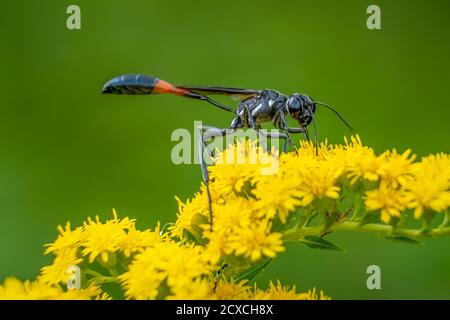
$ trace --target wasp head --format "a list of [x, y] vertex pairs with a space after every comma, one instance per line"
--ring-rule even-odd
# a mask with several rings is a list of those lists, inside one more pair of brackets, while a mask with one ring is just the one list
[[310, 124], [314, 113], [316, 108], [315, 104], [312, 98], [303, 94], [295, 93], [288, 98], [286, 105], [288, 111], [290, 115], [298, 121], [301, 126], [306, 126]]

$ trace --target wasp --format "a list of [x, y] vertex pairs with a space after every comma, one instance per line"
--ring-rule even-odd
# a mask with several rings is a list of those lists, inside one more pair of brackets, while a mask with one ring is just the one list
[[[301, 133], [309, 141], [308, 125], [313, 124], [316, 152], [318, 154], [318, 137], [315, 116], [316, 106], [322, 106], [332, 111], [353, 132], [352, 128], [344, 118], [333, 108], [327, 104], [313, 100], [310, 96], [300, 93], [295, 93], [288, 96], [275, 90], [269, 89], [257, 90], [214, 86], [175, 85], [160, 79], [139, 74], [125, 74], [109, 80], [104, 86], [102, 92], [104, 94], [135, 95], [166, 94], [172, 94], [182, 97], [204, 101], [216, 107], [234, 114], [230, 127], [225, 129], [208, 126], [202, 126], [198, 129], [200, 133], [200, 158], [203, 180], [205, 184], [208, 200], [210, 227], [212, 232], [213, 224], [213, 214], [211, 196], [209, 188], [209, 175], [203, 149], [208, 148], [207, 139], [227, 135], [230, 130], [232, 131], [243, 128], [251, 128], [259, 132], [262, 123], [271, 122], [281, 132], [275, 133], [265, 133], [267, 138], [285, 139], [283, 148], [285, 152], [288, 142], [295, 147], [289, 134]], [[238, 108], [234, 109], [224, 105], [212, 99], [209, 95], [227, 95], [239, 100]], [[299, 127], [290, 127], [287, 123], [287, 116], [298, 121]]]

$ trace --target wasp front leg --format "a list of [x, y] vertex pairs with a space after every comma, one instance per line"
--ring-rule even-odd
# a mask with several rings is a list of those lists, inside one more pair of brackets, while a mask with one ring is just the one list
[[306, 127], [294, 128], [290, 127], [286, 127], [286, 130], [290, 133], [302, 133], [305, 139], [305, 140], [310, 141], [310, 139], [308, 131]]
[[297, 150], [297, 148], [291, 138], [289, 129], [287, 126], [287, 124], [284, 113], [283, 111], [278, 111], [277, 113], [272, 120], [277, 128], [279, 128], [284, 131], [285, 135], [287, 136], [287, 140], [290, 145], [295, 149], [293, 150]]

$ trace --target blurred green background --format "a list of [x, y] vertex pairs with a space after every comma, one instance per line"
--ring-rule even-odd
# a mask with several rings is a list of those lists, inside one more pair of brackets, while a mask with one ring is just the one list
[[[68, 221], [78, 225], [86, 216], [98, 214], [107, 219], [113, 207], [123, 216], [136, 217], [140, 227], [154, 226], [158, 220], [164, 223], [175, 220], [176, 209], [175, 194], [186, 200], [198, 189], [202, 175], [197, 165], [173, 165], [170, 158], [172, 131], [177, 128], [193, 129], [193, 120], [226, 127], [231, 115], [202, 103], [171, 96], [101, 96], [100, 91], [106, 80], [123, 73], [145, 73], [176, 83], [233, 86], [247, 88], [273, 88], [286, 93], [301, 92], [331, 104], [340, 111], [357, 130], [365, 143], [379, 151], [393, 147], [403, 151], [410, 147], [420, 156], [441, 151], [449, 152], [450, 19], [450, 1], [233, 1], [86, 1], [1, 1], [0, 8], [1, 74], [0, 85], [0, 281], [9, 275], [32, 279], [51, 258], [42, 255], [44, 245], [56, 237], [56, 225]], [[358, 234], [334, 234], [328, 238], [347, 249], [348, 253], [316, 251], [299, 246], [290, 246], [257, 281], [264, 286], [270, 279], [277, 278], [302, 290], [317, 286], [335, 298], [450, 298], [450, 238], [431, 240], [420, 246], [409, 246]], [[330, 112], [318, 110], [319, 136], [340, 143], [347, 129]], [[366, 287], [366, 267], [372, 264], [380, 265], [382, 272], [382, 290], [370, 292]], [[66, 7], [75, 3], [81, 7], [82, 30], [66, 29]], [[371, 3], [381, 6], [382, 30], [368, 30], [366, 9]], [[234, 105], [233, 100], [220, 100]]]

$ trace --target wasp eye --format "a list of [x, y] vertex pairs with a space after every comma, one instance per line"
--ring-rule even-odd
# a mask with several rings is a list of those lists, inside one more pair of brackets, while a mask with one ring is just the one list
[[289, 111], [295, 112], [293, 111], [298, 111], [302, 108], [303, 102], [298, 97], [294, 96], [288, 99], [287, 104]]

